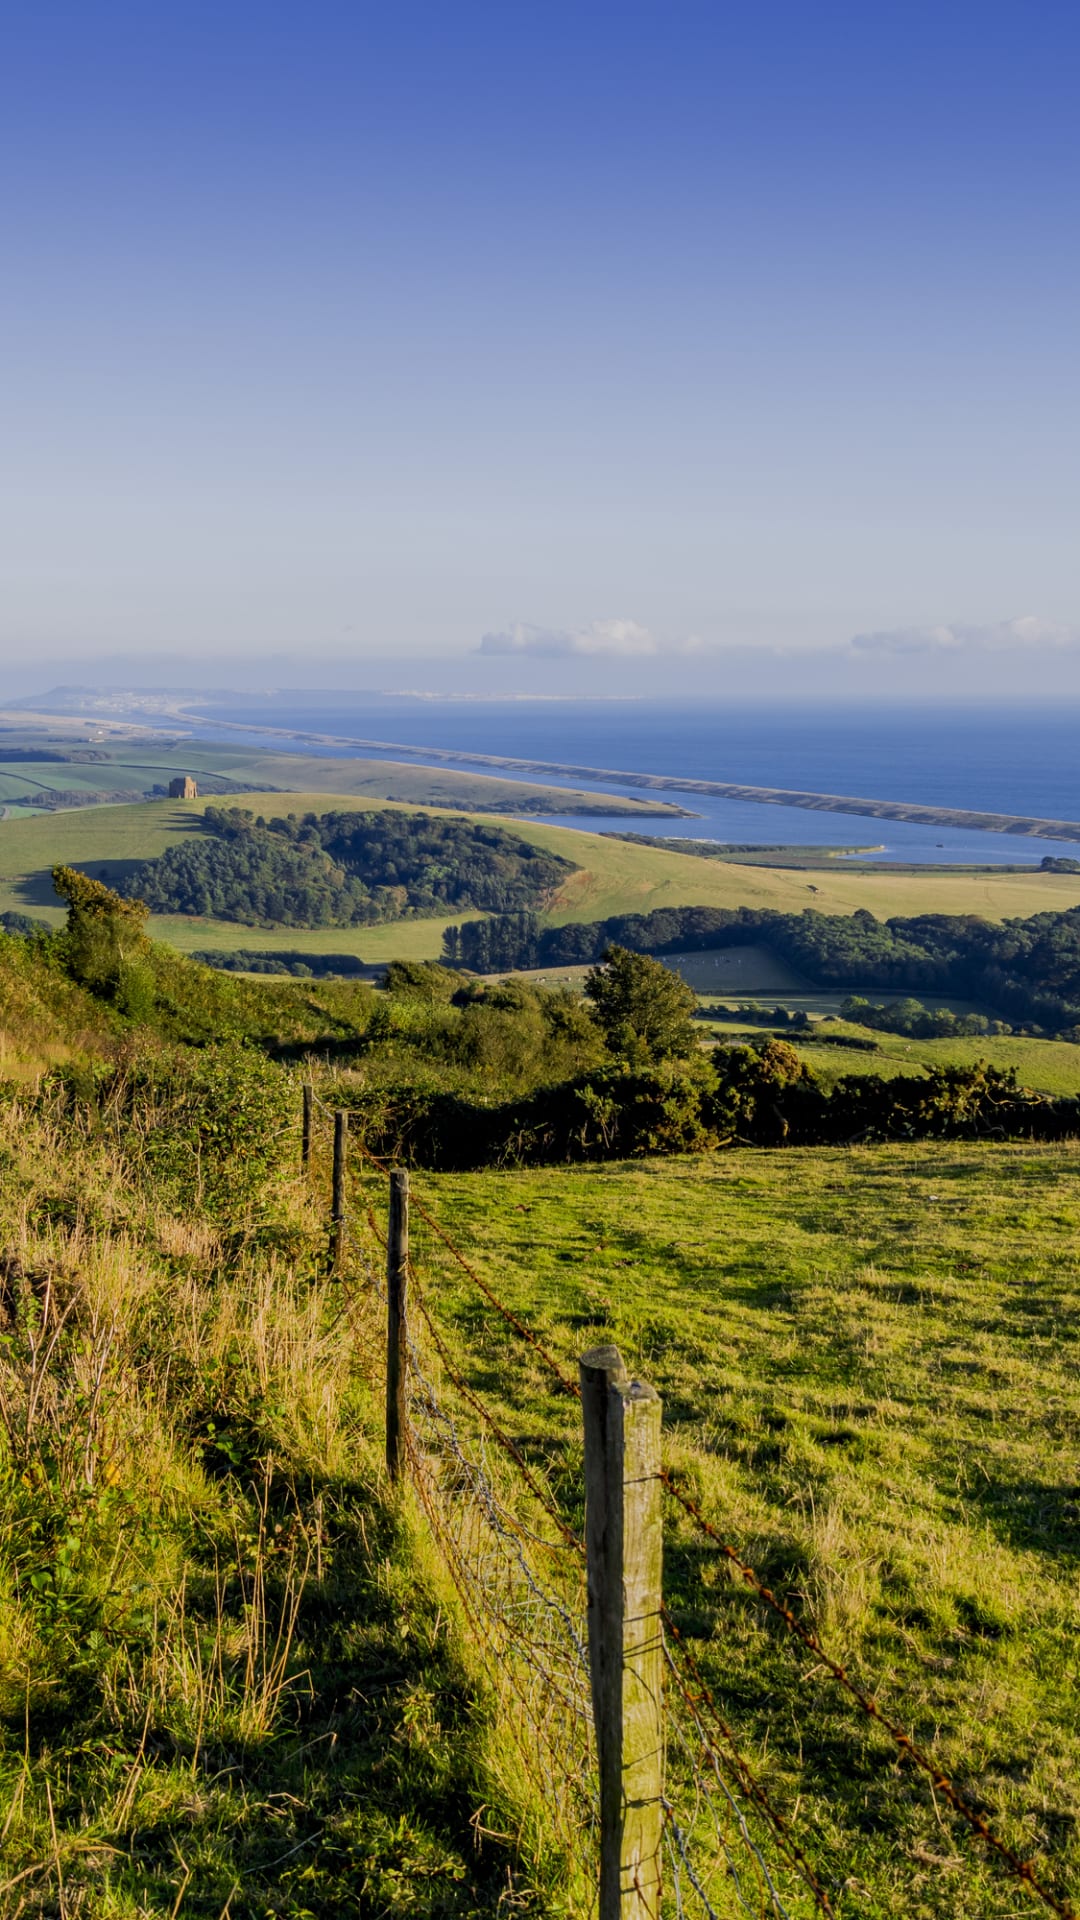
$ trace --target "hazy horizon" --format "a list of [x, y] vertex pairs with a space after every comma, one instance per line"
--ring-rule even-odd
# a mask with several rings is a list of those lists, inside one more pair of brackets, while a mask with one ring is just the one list
[[370, 683], [587, 697], [601, 691], [834, 699], [1080, 698], [1080, 595], [1075, 560], [1080, 262], [1072, 245], [1080, 196], [1080, 16], [1073, 8], [777, 6], [764, 15], [689, 2], [673, 10], [586, 5], [359, 8], [331, 1], [148, 13], [120, 0], [20, 14], [6, 33], [0, 138], [9, 190], [1, 216], [9, 294], [0, 322], [5, 394], [5, 585], [0, 607], [0, 698], [117, 672], [126, 655], [148, 685], [178, 655], [193, 681]]

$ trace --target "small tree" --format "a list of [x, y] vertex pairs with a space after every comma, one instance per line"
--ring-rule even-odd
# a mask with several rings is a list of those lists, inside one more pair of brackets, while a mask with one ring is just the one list
[[587, 974], [584, 990], [609, 1049], [637, 1066], [672, 1057], [686, 1057], [697, 1052], [697, 1037], [692, 1020], [697, 998], [680, 976], [655, 959], [617, 947], [609, 947], [601, 957], [601, 963]]
[[73, 978], [93, 992], [118, 1001], [127, 1010], [135, 1011], [135, 1002], [143, 1000], [147, 971], [144, 963], [149, 945], [144, 930], [149, 910], [142, 901], [125, 899], [78, 869], [60, 865], [52, 870], [53, 889], [69, 906], [63, 946], [65, 966]]

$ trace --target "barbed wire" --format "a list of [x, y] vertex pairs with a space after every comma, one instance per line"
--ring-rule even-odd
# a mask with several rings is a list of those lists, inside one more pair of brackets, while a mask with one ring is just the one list
[[1060, 1898], [1040, 1880], [1032, 1863], [1025, 1860], [994, 1832], [985, 1819], [965, 1798], [939, 1764], [852, 1679], [844, 1666], [828, 1653], [818, 1637], [772, 1591], [702, 1513], [700, 1507], [680, 1489], [668, 1471], [662, 1470], [659, 1477], [667, 1490], [703, 1533], [712, 1541], [764, 1604], [783, 1622], [787, 1630], [805, 1645], [864, 1713], [888, 1732], [903, 1755], [928, 1776], [932, 1785], [1001, 1862], [1061, 1920], [1078, 1920], [1070, 1901]]
[[[598, 1838], [598, 1797], [592, 1741], [591, 1688], [585, 1632], [584, 1563], [581, 1545], [511, 1437], [463, 1377], [430, 1311], [415, 1261], [408, 1262], [408, 1297], [415, 1312], [405, 1323], [407, 1419], [404, 1436], [406, 1459], [431, 1539], [459, 1599], [468, 1632], [494, 1698], [505, 1705], [499, 1724], [509, 1734], [520, 1768], [577, 1875], [587, 1859], [593, 1886]], [[373, 1297], [386, 1305], [386, 1285], [361, 1236], [347, 1223], [347, 1244], [366, 1272]], [[386, 1245], [365, 1194], [361, 1195], [362, 1210], [376, 1246]], [[473, 1421], [478, 1431], [467, 1431], [448, 1394]], [[431, 1346], [435, 1367], [423, 1350], [418, 1329]]]
[[[548, 1802], [553, 1788], [550, 1777], [544, 1778], [535, 1753], [537, 1692], [549, 1696], [540, 1704], [584, 1717], [580, 1738], [592, 1754], [591, 1694], [584, 1621], [584, 1547], [511, 1435], [464, 1376], [434, 1316], [415, 1254], [408, 1264], [409, 1296], [414, 1315], [406, 1323], [410, 1425], [407, 1457], [432, 1534], [459, 1595], [470, 1630], [481, 1643], [492, 1684], [505, 1694], [507, 1687], [532, 1738], [524, 1742], [523, 1769]], [[742, 1910], [769, 1920], [791, 1920], [760, 1847], [750, 1832], [748, 1813], [736, 1799], [743, 1785], [733, 1764], [731, 1785], [674, 1699], [667, 1732], [681, 1759], [665, 1808], [665, 1846], [671, 1855], [676, 1920], [708, 1919], [717, 1909], [703, 1888], [716, 1877], [716, 1850]], [[528, 1590], [526, 1615], [517, 1605], [512, 1623], [516, 1656], [528, 1670], [528, 1685], [522, 1686], [491, 1653], [492, 1564], [471, 1567], [455, 1527], [448, 1538], [443, 1501], [460, 1501], [464, 1491], [483, 1505], [485, 1522], [517, 1560], [516, 1578]], [[447, 1382], [558, 1533], [557, 1540], [537, 1531], [498, 1487], [489, 1462], [449, 1409], [410, 1329], [414, 1321], [420, 1325]], [[551, 1634], [542, 1631], [538, 1649], [535, 1620], [527, 1616], [545, 1593], [547, 1607], [554, 1605], [577, 1662], [570, 1691], [553, 1671]], [[548, 1569], [551, 1555], [570, 1556], [578, 1569], [569, 1594], [536, 1568], [532, 1556], [539, 1550]], [[425, 1463], [438, 1450], [418, 1444], [419, 1412], [437, 1432], [444, 1465], [437, 1482]], [[776, 1899], [753, 1905], [743, 1890], [749, 1868], [761, 1889], [774, 1888]], [[364, 1194], [361, 1208], [380, 1245], [385, 1242]], [[566, 1838], [581, 1858], [581, 1841], [577, 1826]], [[727, 1836], [717, 1795], [735, 1831]], [[586, 1847], [595, 1855], [596, 1833], [591, 1830]], [[675, 1803], [689, 1796], [689, 1809], [683, 1812]], [[444, 1466], [449, 1457], [454, 1470], [448, 1481]], [[386, 1298], [380, 1280], [375, 1293]]]
[[[788, 1822], [775, 1806], [738, 1747], [733, 1733], [723, 1716], [692, 1651], [666, 1607], [662, 1606], [661, 1615], [665, 1638], [665, 1655], [674, 1684], [693, 1717], [711, 1761], [718, 1772], [725, 1763], [733, 1768], [742, 1790], [766, 1818], [783, 1853], [810, 1890], [820, 1911], [833, 1920], [833, 1909], [828, 1895], [811, 1863], [795, 1840]], [[708, 1713], [727, 1750], [723, 1756], [701, 1721], [702, 1707]], [[673, 1644], [688, 1668], [696, 1691], [692, 1693], [678, 1666], [672, 1650]]]
[[[686, 1708], [687, 1691], [669, 1647], [665, 1649], [665, 1667], [671, 1678], [665, 1723], [673, 1758], [665, 1807], [665, 1848], [669, 1854], [676, 1915], [707, 1920], [717, 1909], [704, 1888], [715, 1879], [718, 1859], [742, 1910], [761, 1914], [767, 1920], [792, 1920], [776, 1882], [777, 1869], [766, 1864], [763, 1848], [750, 1833], [750, 1816], [765, 1817], [767, 1834], [777, 1845], [785, 1824], [759, 1783], [745, 1810], [738, 1799], [754, 1776], [728, 1730], [731, 1757], [717, 1754], [715, 1738], [706, 1740], [700, 1712], [691, 1698]], [[417, 1273], [417, 1262], [410, 1260], [411, 1294], [432, 1344], [467, 1405], [490, 1432], [559, 1531], [562, 1541], [583, 1561], [585, 1548], [534, 1474], [517, 1445], [462, 1374], [438, 1326]], [[797, 1847], [780, 1848], [783, 1859], [813, 1891], [814, 1872], [797, 1864]], [[748, 1904], [744, 1883], [749, 1886], [748, 1874], [762, 1892], [758, 1906]], [[724, 1815], [735, 1827], [730, 1836], [724, 1832]], [[726, 1760], [730, 1777], [723, 1777]]]
[[[510, 1308], [503, 1302], [467, 1259], [447, 1232], [425, 1206], [416, 1193], [410, 1191], [410, 1206], [448, 1250], [455, 1262], [488, 1301], [494, 1309], [535, 1351], [556, 1380], [561, 1390], [576, 1398], [580, 1398], [579, 1384], [565, 1373], [562, 1367], [531, 1328]], [[391, 1170], [387, 1164], [358, 1140], [359, 1153], [387, 1177]]]
[[[693, 1677], [696, 1694], [687, 1686], [665, 1638], [665, 1660], [673, 1696], [683, 1707], [668, 1716], [675, 1744], [682, 1748], [698, 1806], [689, 1827], [680, 1821], [671, 1799], [665, 1799], [665, 1830], [678, 1915], [684, 1914], [683, 1875], [701, 1903], [706, 1920], [719, 1920], [707, 1891], [710, 1876], [692, 1857], [693, 1836], [705, 1809], [716, 1834], [717, 1855], [743, 1909], [752, 1913], [719, 1821], [707, 1777], [710, 1771], [734, 1818], [772, 1905], [758, 1910], [789, 1920], [778, 1890], [723, 1772], [730, 1766], [741, 1791], [766, 1820], [784, 1858], [807, 1886], [821, 1914], [833, 1916], [829, 1896], [786, 1823], [742, 1756], [693, 1655], [665, 1610], [664, 1623]], [[666, 1490], [788, 1631], [804, 1645], [868, 1718], [878, 1723], [994, 1856], [1060, 1920], [1078, 1920], [1073, 1905], [1046, 1886], [1032, 1865], [1001, 1839], [932, 1757], [868, 1694], [717, 1530], [665, 1469], [659, 1476]], [[552, 1607], [525, 1558], [522, 1543], [554, 1545], [522, 1525], [500, 1501], [488, 1473], [463, 1448], [455, 1423], [439, 1400], [410, 1339], [411, 1409], [419, 1409], [429, 1432], [456, 1463], [493, 1538], [515, 1545], [519, 1574], [537, 1605]], [[584, 1549], [518, 1448], [458, 1369], [428, 1309], [412, 1262], [413, 1295], [435, 1352], [453, 1386], [510, 1461], [561, 1536], [580, 1556]], [[407, 1435], [407, 1448], [422, 1502], [468, 1613], [498, 1617], [505, 1632], [510, 1616], [493, 1616], [491, 1594], [463, 1554], [460, 1534], [452, 1537], [414, 1427]], [[563, 1392], [579, 1398], [581, 1391], [531, 1328], [499, 1298], [413, 1191], [411, 1207], [498, 1314], [539, 1356]], [[589, 1676], [583, 1636], [563, 1603], [554, 1606], [578, 1657], [577, 1685]], [[360, 1155], [383, 1176], [391, 1173], [388, 1164], [354, 1137]], [[387, 1245], [365, 1196], [367, 1224], [377, 1244]], [[574, 1708], [589, 1722], [587, 1685], [584, 1695]], [[703, 1709], [727, 1750], [723, 1755], [705, 1722]], [[684, 1713], [699, 1745], [694, 1760]], [[515, 1649], [528, 1665], [529, 1655], [520, 1639]], [[335, 1111], [313, 1096], [324, 1112]]]
[[[496, 1697], [514, 1703], [505, 1716], [522, 1763], [570, 1857], [580, 1864], [583, 1850], [595, 1852], [598, 1829], [598, 1800], [592, 1744], [590, 1676], [584, 1630], [584, 1565], [563, 1540], [546, 1538], [524, 1518], [497, 1478], [485, 1441], [465, 1435], [412, 1340], [408, 1341], [406, 1450], [414, 1483], [433, 1538], [473, 1628], [473, 1637]], [[545, 1570], [536, 1564], [541, 1551]]]
[[450, 1357], [445, 1344], [429, 1312], [413, 1266], [410, 1261], [409, 1276], [413, 1284], [412, 1295], [443, 1366], [459, 1392], [515, 1464], [530, 1490], [552, 1520], [567, 1544], [584, 1558], [585, 1544], [568, 1524], [550, 1496], [539, 1482], [517, 1445], [505, 1432], [483, 1401], [468, 1385]]

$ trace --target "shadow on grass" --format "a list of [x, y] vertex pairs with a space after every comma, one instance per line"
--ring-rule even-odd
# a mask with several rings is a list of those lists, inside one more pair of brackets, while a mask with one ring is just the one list
[[[543, 1896], [531, 1892], [513, 1843], [489, 1830], [497, 1823], [485, 1809], [479, 1754], [484, 1709], [452, 1646], [436, 1594], [423, 1585], [394, 1515], [371, 1488], [359, 1482], [326, 1479], [284, 1488], [266, 1518], [285, 1534], [298, 1512], [324, 1515], [322, 1538], [301, 1592], [286, 1684], [265, 1735], [248, 1735], [207, 1719], [204, 1737], [196, 1743], [189, 1723], [160, 1709], [122, 1736], [110, 1724], [102, 1687], [74, 1686], [65, 1711], [33, 1717], [28, 1746], [52, 1781], [60, 1848], [86, 1830], [87, 1807], [106, 1752], [116, 1784], [137, 1778], [130, 1819], [112, 1831], [98, 1816], [99, 1847], [76, 1852], [64, 1878], [71, 1913], [100, 1912], [105, 1899], [131, 1901], [131, 1910], [189, 1920], [268, 1920], [269, 1916], [325, 1920], [408, 1915], [416, 1920], [468, 1920], [497, 1913], [508, 1899], [517, 1912], [543, 1913]], [[225, 1627], [240, 1631], [249, 1595], [233, 1572], [224, 1590], [211, 1562], [189, 1585], [185, 1603], [189, 1634], [200, 1630], [204, 1650]], [[266, 1594], [270, 1637], [289, 1612], [285, 1551], [267, 1555]], [[44, 1883], [26, 1913], [58, 1912]]]
[[981, 1479], [966, 1489], [965, 1500], [979, 1507], [994, 1530], [1014, 1549], [1038, 1551], [1080, 1565], [1080, 1483], [1046, 1483], [1032, 1480], [998, 1481]]

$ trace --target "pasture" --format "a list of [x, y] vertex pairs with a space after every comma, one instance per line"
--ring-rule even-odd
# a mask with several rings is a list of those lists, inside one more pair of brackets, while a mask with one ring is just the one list
[[[1080, 1626], [1080, 1508], [1076, 1440], [1080, 1409], [1080, 1215], [1075, 1148], [937, 1145], [840, 1151], [730, 1152], [705, 1158], [422, 1179], [422, 1190], [481, 1274], [572, 1372], [581, 1351], [607, 1339], [664, 1395], [666, 1460], [715, 1525], [895, 1717], [925, 1743], [1003, 1836], [1061, 1887], [1080, 1881], [1080, 1685], [1074, 1651]], [[669, 1515], [665, 1587], [676, 1622], [692, 1640], [736, 1739], [852, 1920], [1014, 1917], [1030, 1904], [871, 1723], [863, 1721], [822, 1669], [782, 1635], [717, 1554]], [[581, 1473], [576, 1411], [421, 1226], [414, 1258], [471, 1379], [573, 1507]]]
[[[494, 816], [509, 830], [580, 865], [554, 896], [548, 917], [556, 923], [598, 919], [609, 915], [682, 905], [771, 907], [788, 913], [809, 907], [825, 913], [850, 913], [863, 906], [881, 917], [929, 912], [979, 914], [994, 920], [1080, 905], [1080, 875], [981, 871], [960, 873], [828, 870], [809, 883], [801, 871], [716, 862], [565, 828]], [[32, 912], [59, 925], [63, 913], [51, 892], [50, 869], [59, 863], [79, 865], [107, 882], [198, 828], [199, 814], [213, 799], [186, 802], [164, 800], [107, 806], [0, 822], [0, 908]], [[433, 919], [342, 932], [283, 929], [280, 942], [289, 948], [356, 953], [379, 962], [393, 957], [438, 958], [444, 921]], [[185, 949], [275, 944], [275, 936], [221, 921], [166, 918], [151, 923], [152, 935]], [[377, 804], [405, 805], [375, 796], [312, 790], [243, 794], [236, 803], [269, 812], [362, 808]], [[341, 761], [320, 763], [340, 770]]]
[[[54, 734], [55, 722], [45, 721], [43, 732], [13, 730], [0, 739], [0, 803], [27, 792], [130, 791], [134, 800], [155, 784], [167, 785], [172, 777], [185, 773], [238, 783], [243, 787], [349, 795], [374, 801], [390, 799], [411, 805], [437, 805], [484, 811], [598, 812], [624, 815], [646, 827], [650, 816], [680, 814], [680, 808], [658, 798], [628, 799], [454, 770], [379, 759], [348, 759], [263, 750], [241, 743], [200, 742], [182, 736], [79, 740], [69, 731]], [[88, 744], [108, 758], [91, 763], [5, 760], [5, 752], [19, 746], [56, 747], [66, 751]]]
[[[836, 1033], [875, 1040], [878, 1051], [866, 1052], [816, 1042], [800, 1046], [797, 1030], [788, 1036], [815, 1076], [828, 1086], [847, 1074], [876, 1074], [887, 1078], [945, 1066], [972, 1067], [984, 1061], [1001, 1070], [1014, 1069], [1021, 1084], [1047, 1094], [1080, 1094], [1080, 1045], [1019, 1035], [971, 1037], [959, 1036], [921, 1040], [871, 1031], [838, 1021]], [[726, 1022], [715, 1027], [716, 1038], [749, 1038], [762, 1028], [741, 1029]]]

